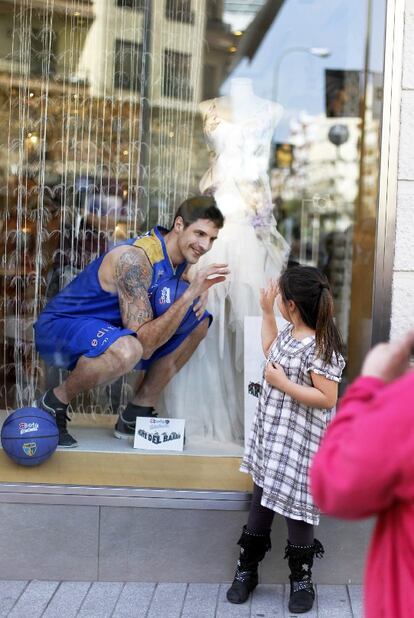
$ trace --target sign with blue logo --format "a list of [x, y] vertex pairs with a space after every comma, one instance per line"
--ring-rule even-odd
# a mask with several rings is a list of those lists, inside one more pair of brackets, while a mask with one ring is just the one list
[[134, 444], [134, 448], [155, 451], [183, 451], [184, 445], [184, 441], [185, 419], [170, 419], [164, 418], [138, 417], [136, 420], [136, 426]]

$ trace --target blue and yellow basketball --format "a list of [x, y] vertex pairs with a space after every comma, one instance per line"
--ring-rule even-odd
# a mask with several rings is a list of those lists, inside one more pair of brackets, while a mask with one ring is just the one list
[[17, 410], [9, 415], [6, 419], [1, 430], [1, 443], [4, 450], [9, 457], [15, 462], [24, 466], [32, 466], [39, 465], [50, 457], [56, 449], [58, 442], [58, 429], [54, 417], [50, 414], [42, 409], [31, 407], [25, 407]]

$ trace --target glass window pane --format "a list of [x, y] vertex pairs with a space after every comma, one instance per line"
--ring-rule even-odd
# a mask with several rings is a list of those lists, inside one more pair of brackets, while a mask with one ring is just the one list
[[[132, 440], [115, 440], [114, 427], [132, 418], [137, 405], [161, 419], [185, 419], [186, 454], [234, 457], [235, 474], [258, 399], [251, 394], [262, 380], [260, 288], [294, 264], [316, 266], [328, 277], [334, 300], [336, 324], [343, 335], [346, 363], [343, 386], [357, 374], [372, 333], [372, 302], [382, 104], [385, 3], [336, 0], [235, 1], [231, 0], [120, 0], [104, 3], [93, 0], [75, 3], [0, 3], [0, 254], [2, 278], [1, 317], [0, 408], [6, 413], [30, 404], [53, 387], [62, 398], [74, 370], [81, 386], [69, 390], [71, 422], [69, 430], [85, 450], [132, 452]], [[227, 280], [210, 287], [207, 308], [213, 319], [205, 336], [180, 337], [181, 320], [164, 339], [153, 325], [161, 309], [150, 304], [156, 291], [176, 300], [176, 289], [163, 292], [152, 276], [179, 273], [184, 260], [190, 263], [184, 286], [208, 263], [228, 263], [232, 273]], [[208, 245], [203, 231], [177, 239], [191, 224], [172, 231], [175, 211], [187, 198], [212, 196], [226, 221]], [[119, 361], [110, 371], [101, 368], [100, 342], [110, 350], [123, 328], [132, 326], [144, 344], [150, 338], [141, 365]], [[121, 266], [112, 260], [120, 243], [142, 243], [150, 264], [135, 266], [145, 280], [134, 287], [122, 281], [130, 296], [119, 303]], [[48, 313], [55, 298], [62, 299], [65, 323], [58, 317], [43, 333], [43, 343], [36, 342], [33, 325]], [[82, 295], [71, 304], [65, 295], [73, 281], [80, 283]], [[93, 369], [76, 373], [78, 359], [86, 359]], [[156, 225], [160, 236], [149, 249], [146, 240]], [[80, 277], [90, 265], [95, 277], [83, 283]], [[89, 321], [107, 316], [105, 324]], [[180, 318], [195, 319], [191, 311]], [[275, 310], [281, 327], [284, 317]]]
[[191, 83], [191, 54], [184, 54], [170, 50], [165, 50], [164, 55], [164, 67], [163, 90], [163, 96], [186, 100], [191, 100], [193, 96], [193, 89]]
[[166, 16], [168, 19], [190, 24], [194, 24], [194, 13], [191, 8], [191, 0], [166, 0]]
[[145, 9], [146, 3], [147, 0], [117, 0], [117, 6], [120, 8], [126, 8], [143, 11]]
[[114, 77], [114, 87], [140, 92], [141, 86], [142, 57], [143, 49], [142, 44], [137, 44], [129, 42], [116, 40], [115, 56]]

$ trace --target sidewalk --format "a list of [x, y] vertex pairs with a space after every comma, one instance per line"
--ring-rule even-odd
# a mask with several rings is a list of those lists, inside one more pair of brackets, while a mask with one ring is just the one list
[[[70, 618], [74, 617], [89, 618], [294, 618], [287, 610], [288, 585], [259, 585], [249, 601], [243, 605], [232, 605], [226, 601], [225, 594], [228, 584], [199, 584], [95, 582], [34, 581], [0, 581], [0, 617], [21, 618], [28, 616], [32, 618]], [[315, 606], [311, 612], [298, 615], [308, 618], [362, 618], [362, 587], [355, 585], [318, 585]]]

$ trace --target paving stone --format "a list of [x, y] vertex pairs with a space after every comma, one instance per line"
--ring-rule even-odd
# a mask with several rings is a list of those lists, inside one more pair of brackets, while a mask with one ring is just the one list
[[363, 585], [348, 585], [348, 590], [351, 603], [353, 618], [363, 618]]
[[89, 582], [61, 582], [45, 611], [42, 618], [75, 618], [86, 595], [92, 584]]
[[154, 593], [156, 587], [156, 583], [137, 583], [129, 582], [125, 584], [117, 603], [112, 618], [146, 618]]
[[[284, 613], [285, 618], [299, 618], [303, 615], [306, 615], [306, 618], [319, 618], [318, 609], [318, 602], [319, 602], [317, 590], [316, 591], [316, 596], [314, 604], [312, 610], [311, 610], [305, 614], [298, 614], [290, 613], [288, 609], [288, 605], [290, 593], [290, 585], [285, 585], [284, 588], [285, 595], [284, 596], [285, 599], [284, 603], [285, 611], [285, 615]], [[333, 618], [332, 616], [328, 618]]]
[[29, 582], [26, 581], [0, 581], [0, 617], [6, 617], [10, 611], [25, 588]]
[[40, 618], [58, 586], [59, 582], [47, 581], [39, 581], [35, 580], [30, 582], [20, 597], [10, 613], [8, 618], [21, 618], [25, 616], [30, 616], [30, 618]]
[[110, 618], [123, 588], [123, 584], [119, 582], [94, 582], [88, 592], [81, 606], [78, 616], [81, 618]]
[[251, 618], [269, 618], [284, 617], [284, 585], [266, 585], [260, 584], [255, 590], [252, 597], [251, 606]]
[[197, 584], [191, 583], [188, 588], [185, 600], [181, 618], [215, 618], [219, 589], [219, 584]]
[[157, 585], [148, 614], [147, 618], [180, 618], [187, 589], [187, 584], [181, 583], [177, 584], [161, 583]]
[[318, 614], [318, 618], [353, 618], [349, 602], [347, 587], [338, 585], [317, 585]]
[[[260, 585], [245, 604], [235, 605], [227, 601], [226, 592], [230, 584], [184, 583], [170, 583], [100, 582], [53, 582], [29, 581], [0, 581], [0, 617], [20, 618], [24, 616], [50, 618], [142, 618], [302, 618], [288, 612], [289, 585]], [[358, 585], [319, 585], [315, 586], [317, 594], [314, 609], [306, 614], [307, 618], [363, 618], [363, 587]]]
[[226, 592], [231, 583], [226, 584], [221, 584], [219, 590], [217, 607], [216, 618], [250, 618], [251, 598], [245, 603], [240, 605], [236, 604], [229, 603], [226, 597]]

